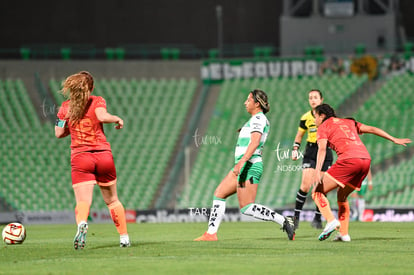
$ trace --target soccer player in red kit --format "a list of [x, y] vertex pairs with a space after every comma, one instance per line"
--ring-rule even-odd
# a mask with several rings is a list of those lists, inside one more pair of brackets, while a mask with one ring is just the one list
[[103, 131], [103, 123], [115, 123], [117, 129], [123, 129], [123, 119], [107, 112], [105, 98], [90, 95], [94, 88], [94, 81], [90, 72], [82, 71], [68, 77], [63, 84], [62, 93], [70, 99], [63, 102], [57, 115], [55, 134], [58, 139], [71, 135], [71, 153], [72, 181], [76, 202], [75, 213], [78, 229], [74, 239], [74, 249], [84, 249], [88, 227], [87, 221], [93, 196], [93, 189], [96, 184], [100, 187], [103, 198], [109, 210], [110, 214], [120, 236], [120, 247], [126, 247], [131, 245], [128, 235], [124, 208], [117, 195], [116, 181], [116, 171], [110, 145]]
[[[347, 119], [337, 118], [332, 107], [327, 104], [321, 104], [315, 108], [315, 123], [318, 128], [317, 133], [318, 152], [317, 156], [316, 173], [313, 181], [315, 186], [312, 196], [319, 209], [327, 222], [323, 232], [319, 236], [320, 242], [326, 239], [339, 227], [339, 233], [335, 240], [338, 241], [350, 241], [351, 239], [348, 233], [349, 219], [350, 210], [347, 198], [354, 190], [359, 190], [362, 182], [368, 173], [370, 168], [371, 158], [365, 146], [359, 137], [360, 134], [367, 133], [371, 133], [389, 140], [396, 144], [405, 146], [412, 141], [407, 138], [396, 138], [379, 128], [371, 126], [365, 125], [352, 119]], [[321, 177], [321, 169], [324, 161], [326, 150], [328, 146], [336, 152], [338, 157], [336, 163], [327, 170], [323, 177]], [[329, 202], [325, 194], [337, 188], [338, 219], [335, 218], [331, 210]]]

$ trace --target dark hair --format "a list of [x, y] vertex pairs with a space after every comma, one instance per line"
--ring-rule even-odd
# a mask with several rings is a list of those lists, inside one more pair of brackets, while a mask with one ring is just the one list
[[308, 94], [312, 92], [318, 92], [320, 96], [321, 99], [323, 99], [323, 96], [321, 91], [317, 89], [311, 89], [308, 93]]
[[270, 106], [269, 106], [267, 94], [264, 91], [256, 89], [252, 91], [251, 90], [252, 97], [255, 103], [259, 103], [264, 114], [265, 114], [270, 110]]
[[315, 113], [320, 114], [318, 115], [325, 114], [325, 116], [326, 116], [323, 121], [331, 117], [336, 117], [335, 111], [330, 105], [326, 104], [320, 104], [322, 105], [318, 105], [315, 109]]

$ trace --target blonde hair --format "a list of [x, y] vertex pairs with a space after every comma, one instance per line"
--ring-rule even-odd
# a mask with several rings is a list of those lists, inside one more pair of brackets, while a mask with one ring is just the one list
[[72, 125], [76, 123], [83, 118], [85, 113], [89, 98], [90, 93], [94, 87], [94, 81], [92, 76], [89, 72], [85, 71], [81, 71], [66, 78], [62, 85], [63, 86], [61, 92], [64, 96], [70, 99], [69, 104], [69, 109], [68, 116], [69, 120]]

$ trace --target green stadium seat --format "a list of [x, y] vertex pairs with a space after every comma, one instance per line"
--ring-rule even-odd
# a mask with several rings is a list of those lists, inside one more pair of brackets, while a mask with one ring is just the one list
[[180, 58], [180, 56], [181, 52], [179, 48], [171, 48], [170, 51], [171, 55], [171, 59], [176, 60]]
[[124, 60], [125, 56], [125, 49], [123, 48], [117, 47], [119, 48], [115, 48], [114, 50], [114, 54], [117, 60]]
[[356, 55], [359, 56], [364, 55], [366, 52], [366, 45], [361, 43], [356, 45], [354, 50]]
[[161, 56], [163, 60], [177, 60], [180, 58], [181, 50], [178, 48], [161, 48], [160, 50]]
[[219, 50], [216, 48], [211, 48], [213, 49], [209, 49], [208, 52], [208, 57], [211, 59], [217, 59], [219, 56]]
[[114, 48], [105, 48], [104, 50], [106, 57], [107, 60], [113, 60], [115, 57], [115, 52]]
[[69, 60], [71, 56], [71, 48], [65, 47], [66, 48], [61, 48], [61, 56], [63, 60]]
[[23, 60], [29, 60], [31, 56], [31, 49], [26, 47], [21, 47], [20, 49], [20, 53]]
[[414, 49], [414, 43], [412, 42], [408, 42], [404, 43], [403, 47], [404, 53], [412, 54]]
[[161, 56], [163, 60], [169, 60], [170, 58], [170, 49], [168, 48], [161, 48], [160, 50]]

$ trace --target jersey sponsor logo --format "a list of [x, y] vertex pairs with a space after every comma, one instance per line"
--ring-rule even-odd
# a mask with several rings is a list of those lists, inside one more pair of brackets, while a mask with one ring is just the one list
[[253, 123], [253, 127], [251, 127], [255, 130], [261, 129], [262, 128], [260, 123]]

